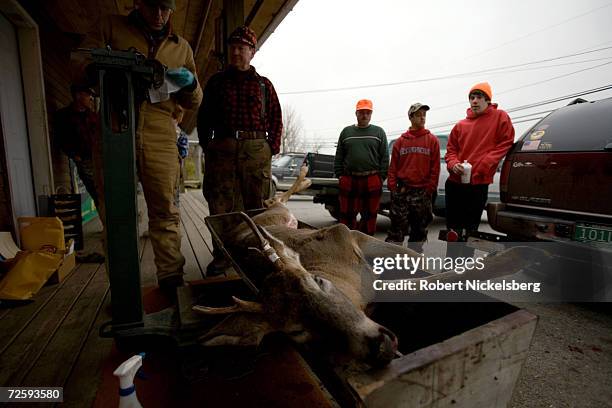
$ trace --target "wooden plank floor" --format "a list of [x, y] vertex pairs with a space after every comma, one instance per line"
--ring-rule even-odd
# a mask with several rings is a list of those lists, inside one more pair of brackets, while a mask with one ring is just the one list
[[[110, 352], [113, 341], [99, 337], [98, 330], [103, 323], [110, 320], [110, 291], [104, 264], [79, 264], [62, 283], [43, 287], [31, 303], [16, 307], [0, 309], [0, 386], [64, 386], [64, 406], [87, 407], [93, 403], [101, 376], [102, 361]], [[180, 196], [183, 236], [181, 249], [186, 260], [184, 269], [186, 281], [203, 279], [206, 265], [212, 260], [210, 234], [203, 221], [209, 212], [199, 190], [188, 191]], [[156, 285], [155, 271], [152, 248], [146, 233], [140, 242], [141, 274], [143, 287]], [[101, 226], [97, 220], [86, 226], [86, 250], [101, 250]]]

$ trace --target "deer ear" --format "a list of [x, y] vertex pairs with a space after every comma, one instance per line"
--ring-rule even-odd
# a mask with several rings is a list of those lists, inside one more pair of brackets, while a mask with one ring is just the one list
[[257, 228], [261, 234], [265, 239], [269, 241], [270, 245], [276, 250], [278, 251], [279, 249], [284, 248], [284, 244], [279, 240], [270, 234], [263, 226], [257, 224]]
[[272, 332], [272, 328], [262, 315], [249, 313], [231, 314], [208, 332], [199, 338], [199, 342], [204, 346], [257, 346], [265, 335]]

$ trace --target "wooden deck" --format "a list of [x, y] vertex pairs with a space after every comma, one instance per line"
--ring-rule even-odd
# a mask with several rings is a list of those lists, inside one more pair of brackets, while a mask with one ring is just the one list
[[[0, 309], [0, 386], [64, 386], [64, 406], [84, 407], [93, 405], [101, 378], [103, 360], [112, 352], [113, 340], [99, 337], [98, 330], [101, 324], [110, 320], [110, 292], [104, 264], [79, 264], [62, 283], [43, 287], [35, 297], [33, 302], [19, 307]], [[186, 259], [185, 272], [186, 280], [201, 280], [204, 276], [203, 271], [212, 258], [210, 235], [203, 222], [209, 211], [198, 189], [181, 194], [182, 229], [183, 233], [182, 251]], [[155, 271], [151, 243], [147, 237], [142, 237], [140, 244], [142, 287], [156, 286]], [[101, 226], [97, 221], [88, 226], [86, 234], [87, 249], [101, 249]]]

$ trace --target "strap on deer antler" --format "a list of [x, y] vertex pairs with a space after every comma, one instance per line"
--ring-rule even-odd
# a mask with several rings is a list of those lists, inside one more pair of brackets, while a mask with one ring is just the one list
[[283, 264], [281, 259], [274, 248], [270, 244], [269, 240], [265, 238], [262, 234], [262, 232], [267, 235], [267, 231], [266, 231], [255, 224], [253, 220], [247, 215], [241, 212], [240, 215], [248, 226], [259, 240], [261, 249], [264, 255], [270, 260], [277, 270], [282, 269]]

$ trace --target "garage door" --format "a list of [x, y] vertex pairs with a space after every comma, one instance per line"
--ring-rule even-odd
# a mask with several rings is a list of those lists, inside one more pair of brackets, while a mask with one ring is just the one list
[[0, 120], [4, 142], [13, 214], [14, 217], [36, 215], [36, 207], [32, 176], [29, 144], [26, 121], [20, 64], [16, 32], [13, 26], [4, 16], [0, 14], [0, 74]]

